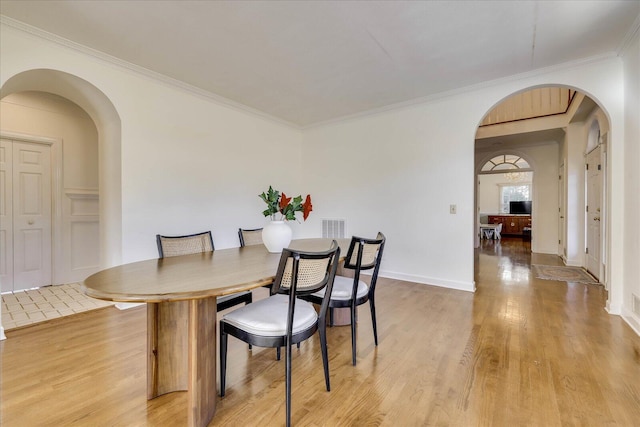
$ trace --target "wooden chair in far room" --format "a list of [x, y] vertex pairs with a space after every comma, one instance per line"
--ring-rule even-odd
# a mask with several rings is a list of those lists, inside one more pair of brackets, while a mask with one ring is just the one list
[[330, 392], [330, 384], [326, 332], [326, 315], [330, 298], [321, 301], [319, 312], [308, 302], [297, 298], [326, 288], [330, 296], [338, 263], [340, 249], [336, 241], [333, 241], [329, 250], [321, 252], [308, 252], [289, 249], [283, 249], [274, 282], [271, 296], [225, 314], [220, 321], [220, 395], [225, 396], [228, 334], [254, 346], [276, 348], [285, 347], [286, 426], [291, 426], [291, 386], [292, 346], [309, 338], [317, 331], [319, 332], [326, 387]]
[[[210, 252], [214, 252], [214, 246], [211, 231], [204, 232], [189, 235], [173, 236], [156, 235], [159, 258]], [[252, 302], [252, 295], [251, 291], [245, 291], [223, 296], [217, 298], [217, 311], [221, 311], [242, 303], [249, 304]]]
[[248, 245], [252, 245], [263, 244], [262, 235], [262, 228], [252, 229], [245, 229], [239, 228], [238, 232], [240, 247], [243, 247]]
[[[375, 289], [386, 238], [380, 231], [375, 239], [371, 239], [353, 236], [345, 259], [343, 268], [353, 270], [354, 278], [336, 275], [329, 305], [330, 309], [350, 307], [352, 342], [352, 364], [356, 365], [356, 307], [369, 301], [372, 321], [375, 345], [378, 345], [375, 303]], [[325, 288], [316, 293], [300, 297], [308, 301], [318, 304], [325, 299]], [[369, 286], [360, 279], [361, 270], [373, 270]]]

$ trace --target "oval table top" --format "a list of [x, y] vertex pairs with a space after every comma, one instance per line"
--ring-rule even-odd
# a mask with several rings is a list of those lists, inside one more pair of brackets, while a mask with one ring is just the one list
[[[269, 253], [263, 245], [253, 245], [244, 247], [216, 250], [212, 252], [140, 261], [105, 269], [90, 276], [83, 281], [82, 287], [85, 294], [92, 297], [105, 300], [123, 302], [158, 302], [205, 298], [225, 295], [256, 288], [269, 284], [274, 279], [280, 257], [279, 253]], [[293, 240], [289, 246], [293, 249], [315, 251], [328, 250], [333, 239], [317, 238]], [[341, 249], [341, 259], [345, 256], [351, 239], [336, 239]]]

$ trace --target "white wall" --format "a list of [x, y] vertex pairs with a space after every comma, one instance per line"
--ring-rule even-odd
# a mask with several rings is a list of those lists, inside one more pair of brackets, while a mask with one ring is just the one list
[[532, 244], [532, 252], [551, 254], [557, 254], [559, 234], [558, 227], [558, 209], [559, 205], [558, 184], [559, 154], [558, 144], [554, 143], [521, 148], [521, 151], [530, 159], [535, 170], [533, 181]]
[[588, 128], [585, 128], [584, 123], [571, 123], [566, 129], [564, 149], [565, 147], [565, 184], [567, 189], [567, 198], [565, 208], [566, 216], [566, 257], [565, 261], [567, 265], [576, 266], [583, 266], [585, 262], [584, 248], [585, 244], [585, 220], [584, 216], [585, 196], [585, 185], [584, 156], [586, 145]]
[[0, 103], [0, 126], [2, 130], [64, 139], [63, 160], [64, 165], [63, 184], [64, 188], [71, 188], [98, 189], [98, 146], [97, 131], [94, 123], [84, 110], [63, 98], [50, 94], [39, 92], [24, 92], [3, 97]]
[[62, 145], [56, 149], [61, 153], [61, 172], [62, 186], [60, 194], [53, 194], [59, 209], [54, 212], [54, 222], [59, 221], [60, 233], [54, 232], [53, 253], [53, 283], [57, 284], [78, 281], [99, 269], [99, 247], [98, 234], [99, 230], [98, 203], [98, 139], [95, 125], [89, 116], [75, 104], [55, 95], [38, 92], [23, 92], [6, 96], [0, 103], [0, 131], [42, 137], [53, 138]]
[[270, 185], [288, 193], [296, 192], [301, 172], [300, 132], [280, 124], [221, 106], [179, 90], [163, 87], [156, 82], [143, 81], [135, 82], [137, 89], [135, 98], [119, 92], [114, 103], [122, 117], [123, 253], [125, 262], [136, 259], [158, 257], [154, 241], [155, 234], [186, 234], [211, 229], [216, 248], [239, 246], [237, 231], [239, 227], [250, 228], [262, 226], [267, 221], [261, 213], [265, 207], [258, 195]]
[[[387, 242], [381, 273], [385, 276], [473, 291], [473, 217], [474, 159], [473, 154], [475, 126], [459, 126], [459, 119], [474, 116], [461, 96], [310, 129], [305, 132], [303, 158], [307, 160], [308, 168], [304, 176], [308, 187], [315, 197], [318, 215], [309, 220], [316, 222], [323, 218], [345, 218], [349, 234], [372, 236], [379, 230], [386, 234]], [[457, 214], [449, 214], [450, 204], [457, 204]], [[475, 125], [483, 115], [477, 114]]]
[[500, 206], [500, 184], [508, 184], [503, 174], [487, 174], [478, 176], [479, 185], [478, 192], [478, 204], [480, 215], [495, 214], [501, 213]]
[[624, 246], [626, 254], [626, 262], [624, 268], [624, 277], [623, 316], [635, 329], [640, 335], [640, 313], [632, 311], [632, 299], [634, 295], [640, 300], [640, 250], [640, 180], [640, 31], [637, 31], [634, 38], [625, 51], [623, 58], [624, 65], [625, 105], [625, 199], [625, 214], [624, 223], [625, 237]]

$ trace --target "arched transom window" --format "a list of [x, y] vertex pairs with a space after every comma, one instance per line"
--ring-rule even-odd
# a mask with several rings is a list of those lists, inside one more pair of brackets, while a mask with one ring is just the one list
[[510, 171], [522, 169], [529, 170], [530, 166], [528, 162], [524, 159], [516, 155], [506, 154], [502, 154], [492, 158], [484, 164], [481, 170], [482, 172], [501, 171]]

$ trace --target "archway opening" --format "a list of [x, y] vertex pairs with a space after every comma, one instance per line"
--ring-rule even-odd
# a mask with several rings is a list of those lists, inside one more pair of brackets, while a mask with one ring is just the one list
[[[477, 130], [475, 143], [476, 207], [479, 203], [477, 188], [478, 177], [485, 173], [482, 169], [489, 159], [507, 153], [528, 157], [535, 172], [533, 179], [532, 239], [531, 252], [559, 256], [565, 265], [586, 267], [587, 238], [588, 218], [584, 215], [587, 208], [586, 158], [586, 154], [596, 147], [600, 147], [605, 154], [599, 157], [601, 168], [605, 168], [607, 147], [608, 115], [593, 99], [576, 88], [550, 86], [524, 89], [500, 100], [482, 119]], [[603, 221], [599, 244], [601, 271], [606, 271], [609, 244], [606, 233], [609, 226], [606, 222], [606, 171], [601, 176], [601, 215], [595, 218]], [[480, 224], [480, 212], [476, 210], [476, 224]], [[594, 121], [600, 126], [604, 123], [605, 130], [595, 128]], [[478, 227], [476, 243], [478, 248], [480, 235]], [[606, 277], [600, 280], [606, 284]]]
[[100, 225], [99, 229], [100, 247], [100, 268], [121, 264], [122, 255], [122, 219], [121, 168], [121, 123], [120, 118], [112, 102], [102, 91], [89, 82], [75, 75], [52, 69], [34, 69], [14, 75], [5, 82], [0, 90], [0, 99], [14, 93], [34, 91], [50, 93], [66, 99], [82, 108], [94, 122], [98, 133], [98, 150], [99, 166], [98, 183], [100, 198], [99, 207]]

